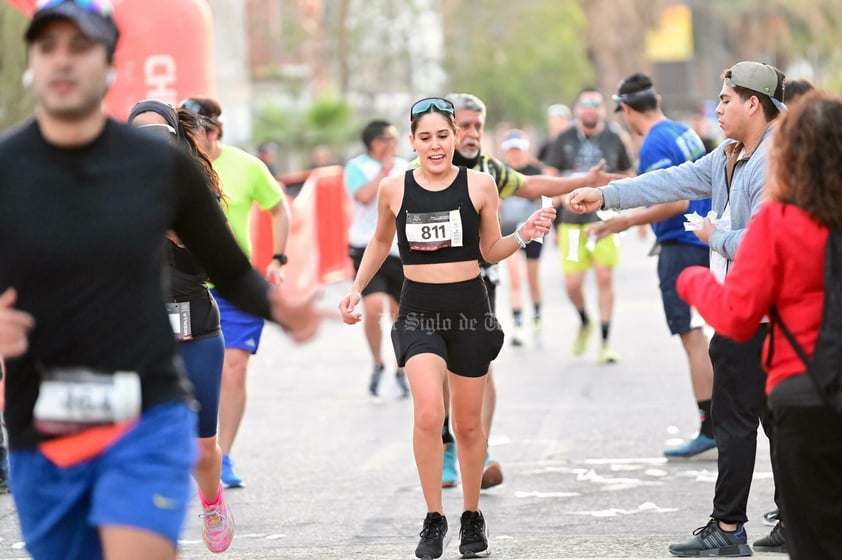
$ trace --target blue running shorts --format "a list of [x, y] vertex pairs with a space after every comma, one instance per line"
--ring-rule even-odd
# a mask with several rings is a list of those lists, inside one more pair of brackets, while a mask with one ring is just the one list
[[665, 242], [661, 244], [657, 267], [664, 311], [671, 334], [682, 334], [702, 326], [702, 321], [695, 324], [692, 309], [678, 294], [676, 287], [677, 278], [683, 270], [691, 266], [709, 266], [709, 248], [685, 243]]
[[221, 328], [224, 336], [225, 348], [240, 349], [248, 351], [253, 354], [257, 352], [264, 324], [264, 319], [245, 313], [219, 295], [216, 290], [212, 288], [211, 292], [218, 305], [221, 318]]
[[186, 403], [166, 403], [146, 410], [137, 424], [98, 457], [69, 468], [61, 468], [52, 463], [38, 449], [18, 450], [10, 452], [12, 490], [26, 547], [35, 560], [97, 560], [103, 558], [97, 527], [116, 525], [133, 527], [150, 531], [166, 538], [176, 546], [193, 494], [192, 470], [197, 457], [195, 425], [196, 415]]

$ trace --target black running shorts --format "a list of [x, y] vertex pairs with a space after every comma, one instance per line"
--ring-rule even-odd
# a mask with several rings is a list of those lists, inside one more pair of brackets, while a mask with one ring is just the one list
[[457, 375], [468, 377], [480, 377], [487, 374], [491, 361], [495, 359], [503, 344], [504, 334], [490, 307], [486, 287], [482, 278], [478, 276], [474, 279], [460, 282], [443, 284], [429, 284], [405, 280], [401, 293], [399, 316], [392, 329], [392, 339], [399, 367], [404, 367], [407, 361], [415, 355], [430, 353], [440, 356], [446, 361], [448, 370]]

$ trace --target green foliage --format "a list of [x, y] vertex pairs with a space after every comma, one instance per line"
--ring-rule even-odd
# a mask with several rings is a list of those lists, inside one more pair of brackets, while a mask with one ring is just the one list
[[328, 94], [322, 96], [316, 100], [306, 113], [307, 120], [309, 125], [314, 128], [326, 131], [337, 130], [341, 130], [351, 121], [352, 111], [348, 103]]
[[[276, 103], [270, 102], [263, 102], [254, 110], [253, 127], [253, 139], [257, 144], [270, 141], [280, 142], [280, 136], [288, 137], [290, 131], [298, 127], [294, 126], [293, 121], [300, 120], [296, 118], [297, 113], [284, 109]], [[298, 122], [299, 127], [304, 123]]]
[[447, 5], [445, 45], [446, 53], [445, 66], [449, 79], [449, 90], [473, 93], [485, 101], [489, 108], [489, 125], [506, 122], [519, 126], [543, 125], [546, 106], [555, 103], [568, 103], [579, 89], [593, 79], [593, 71], [587, 57], [585, 37], [586, 19], [578, 0], [556, 0], [484, 1], [480, 10], [475, 2], [449, 0]]
[[32, 114], [33, 110], [33, 100], [23, 87], [21, 82], [21, 78], [26, 62], [26, 48], [23, 39], [23, 35], [28, 22], [26, 17], [7, 3], [0, 0], [0, 130], [16, 125]]
[[316, 146], [326, 145], [332, 148], [341, 148], [353, 139], [357, 128], [351, 106], [331, 92], [327, 92], [316, 99], [304, 110], [290, 106], [283, 106], [275, 102], [267, 102], [256, 109], [253, 126], [253, 138], [256, 143], [273, 141], [289, 150], [307, 154]]
[[[776, 56], [774, 62], [785, 71], [787, 65], [799, 60], [806, 61], [813, 67], [815, 84], [836, 93], [842, 86], [842, 51], [839, 47], [842, 42], [842, 11], [838, 0], [715, 0], [715, 7], [720, 18], [731, 25], [731, 50], [751, 56], [759, 56], [753, 53]], [[761, 30], [756, 35], [746, 32], [746, 22], [754, 25]]]
[[819, 85], [831, 91], [838, 92], [842, 89], [842, 50], [839, 46], [842, 42], [842, 8], [837, 0], [780, 0], [784, 8], [782, 11], [792, 33], [792, 56], [809, 61], [815, 68], [816, 74], [815, 78]]

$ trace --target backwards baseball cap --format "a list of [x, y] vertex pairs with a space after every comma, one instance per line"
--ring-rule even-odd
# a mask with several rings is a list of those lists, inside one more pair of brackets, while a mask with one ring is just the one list
[[506, 133], [500, 147], [504, 150], [517, 149], [525, 151], [529, 150], [530, 144], [529, 137], [524, 131], [517, 129], [511, 129]]
[[622, 80], [618, 85], [617, 93], [612, 95], [612, 99], [617, 105], [614, 112], [620, 112], [622, 109], [621, 104], [625, 103], [633, 109], [637, 109], [637, 103], [645, 100], [651, 102], [651, 98], [657, 98], [657, 93], [653, 85], [651, 78], [641, 73], [635, 73]]
[[784, 97], [784, 85], [785, 75], [775, 67], [762, 63], [750, 61], [744, 61], [736, 64], [729, 69], [730, 76], [725, 78], [725, 84], [731, 87], [742, 87], [761, 94], [767, 95], [778, 110], [784, 112], [787, 108], [783, 101]]
[[56, 19], [63, 19], [73, 22], [90, 40], [104, 44], [110, 57], [114, 55], [119, 37], [119, 31], [113, 19], [113, 8], [109, 0], [39, 0], [29, 26], [25, 33], [25, 40], [29, 43], [35, 40], [45, 24], [49, 21]]

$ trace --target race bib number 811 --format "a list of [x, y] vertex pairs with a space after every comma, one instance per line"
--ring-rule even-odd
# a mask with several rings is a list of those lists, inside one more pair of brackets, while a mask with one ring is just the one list
[[421, 251], [433, 251], [449, 247], [463, 247], [463, 232], [460, 211], [458, 210], [422, 213], [407, 213], [406, 226], [405, 230], [408, 243], [411, 249]]

